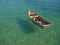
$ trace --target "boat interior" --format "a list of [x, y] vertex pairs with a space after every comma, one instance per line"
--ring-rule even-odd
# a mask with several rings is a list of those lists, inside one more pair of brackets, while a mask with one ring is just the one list
[[46, 21], [46, 20], [39, 16], [35, 18], [39, 21], [40, 21], [45, 24], [50, 24], [50, 22]]
[[32, 14], [29, 16], [33, 16], [34, 19], [35, 17], [35, 21], [39, 21], [43, 23], [44, 24], [52, 24], [41, 17], [36, 14]]

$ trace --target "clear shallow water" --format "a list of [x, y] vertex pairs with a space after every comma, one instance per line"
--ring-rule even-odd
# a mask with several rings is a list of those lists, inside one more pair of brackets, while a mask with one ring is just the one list
[[[44, 0], [32, 0], [34, 1], [30, 0], [0, 0], [0, 45], [59, 45], [60, 43], [59, 44], [60, 40], [60, 5], [58, 4], [60, 4], [59, 0], [46, 0], [48, 1]], [[45, 18], [45, 19], [50, 21], [53, 25], [47, 29], [43, 29], [37, 25], [32, 22], [29, 18], [27, 13], [29, 9], [30, 10], [31, 10], [36, 13], [40, 15]]]

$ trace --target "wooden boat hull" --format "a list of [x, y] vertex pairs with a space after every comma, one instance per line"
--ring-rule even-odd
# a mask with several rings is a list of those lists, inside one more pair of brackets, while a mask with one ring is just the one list
[[51, 23], [47, 21], [43, 18], [37, 14], [33, 12], [29, 11], [28, 10], [28, 14], [31, 20], [42, 27], [43, 28], [45, 28], [50, 27]]

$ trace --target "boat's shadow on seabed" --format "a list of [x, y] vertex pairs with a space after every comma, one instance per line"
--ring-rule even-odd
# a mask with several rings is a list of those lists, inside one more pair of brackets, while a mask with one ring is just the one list
[[27, 21], [23, 20], [19, 18], [17, 18], [17, 24], [21, 27], [23, 32], [26, 33], [31, 33], [35, 32], [35, 30], [33, 26]]

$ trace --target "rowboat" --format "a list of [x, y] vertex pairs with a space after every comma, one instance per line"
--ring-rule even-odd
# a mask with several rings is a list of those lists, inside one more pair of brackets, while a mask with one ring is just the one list
[[29, 16], [31, 20], [43, 28], [46, 28], [51, 26], [51, 23], [43, 18], [39, 15], [29, 10], [28, 12], [28, 16]]

